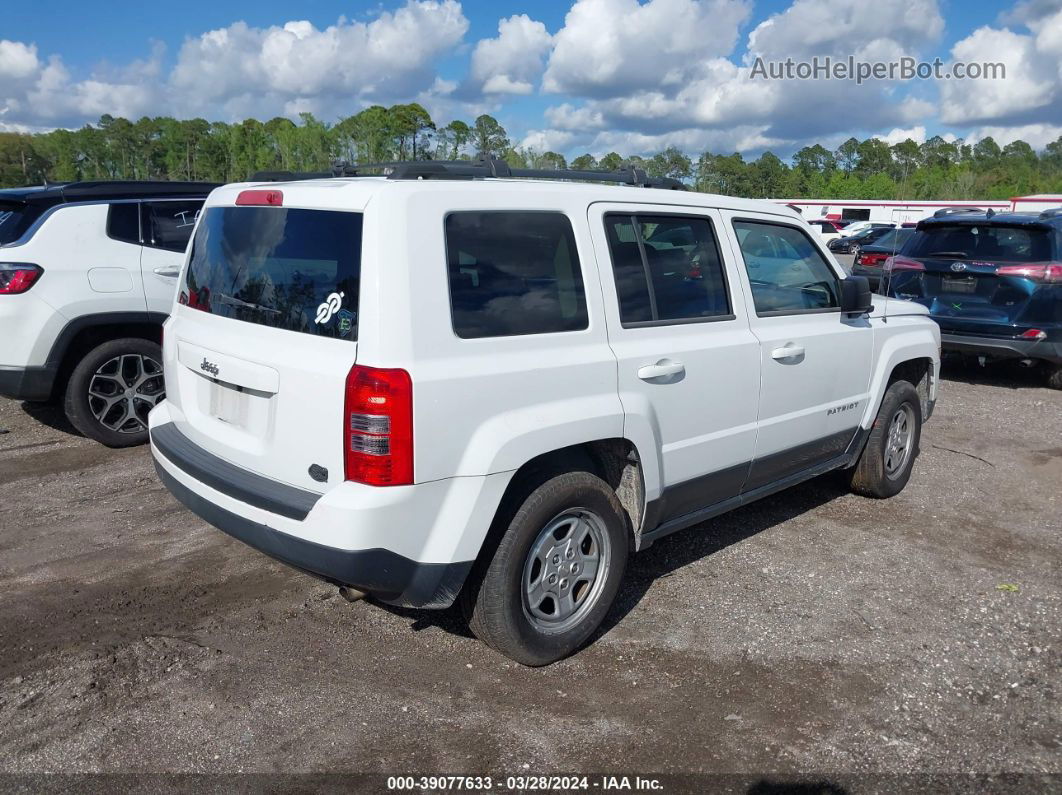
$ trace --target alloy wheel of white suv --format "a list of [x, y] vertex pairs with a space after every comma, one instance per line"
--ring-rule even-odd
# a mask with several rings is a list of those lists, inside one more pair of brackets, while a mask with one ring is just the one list
[[110, 341], [91, 350], [74, 369], [67, 384], [64, 406], [68, 419], [84, 435], [110, 447], [123, 447], [144, 444], [148, 435], [147, 414], [165, 396], [161, 350], [157, 343], [142, 339], [129, 338]]

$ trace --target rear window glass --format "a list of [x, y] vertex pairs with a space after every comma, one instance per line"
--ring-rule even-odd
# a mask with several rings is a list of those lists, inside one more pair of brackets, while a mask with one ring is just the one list
[[570, 220], [562, 214], [551, 212], [484, 211], [450, 213], [445, 222], [449, 284], [454, 332], [461, 338], [479, 338], [570, 331], [588, 328], [588, 318], [577, 250]]
[[1037, 262], [1053, 259], [1051, 232], [1045, 228], [996, 225], [960, 224], [935, 224], [919, 230], [905, 252], [907, 256], [926, 258], [968, 259], [973, 260]]
[[913, 230], [909, 229], [892, 229], [873, 241], [871, 245], [888, 249], [893, 250], [898, 252], [913, 234]]
[[202, 311], [247, 322], [320, 336], [356, 340], [357, 332], [362, 226], [361, 213], [268, 207], [207, 208], [193, 238], [185, 285], [179, 298], [180, 302]]
[[42, 214], [43, 209], [38, 207], [0, 204], [0, 245], [6, 245], [14, 242], [19, 239]]

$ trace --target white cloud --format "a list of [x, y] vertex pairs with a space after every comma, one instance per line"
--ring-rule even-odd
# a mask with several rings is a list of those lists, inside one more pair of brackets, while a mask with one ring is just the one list
[[943, 31], [944, 25], [936, 0], [875, 0], [872, 6], [841, 0], [796, 0], [786, 10], [759, 24], [749, 35], [749, 52], [768, 58], [793, 58], [797, 60], [815, 55], [847, 55], [854, 52], [863, 57], [892, 57], [898, 53], [914, 51], [937, 39]]
[[37, 55], [37, 46], [16, 41], [0, 40], [0, 79], [13, 81], [22, 80], [33, 76], [39, 71], [40, 65]]
[[606, 125], [601, 111], [586, 107], [576, 107], [568, 103], [546, 109], [545, 116], [553, 127], [562, 130], [592, 130], [602, 128]]
[[734, 49], [740, 25], [748, 18], [750, 6], [747, 0], [648, 0], [644, 5], [635, 0], [578, 0], [567, 14], [564, 27], [554, 36], [555, 44], [543, 80], [545, 91], [593, 97], [614, 97], [663, 85], [678, 87], [691, 66], [706, 58], [729, 54]]
[[1006, 69], [1005, 76], [991, 79], [968, 79], [943, 82], [940, 88], [941, 97], [940, 116], [943, 122], [964, 124], [997, 121], [1033, 121], [1026, 116], [1034, 111], [1046, 111], [1058, 121], [1062, 115], [1062, 8], [1055, 14], [1030, 22], [1030, 33], [1018, 33], [1006, 28], [981, 27], [954, 45], [951, 52], [953, 60], [969, 63], [989, 61], [1003, 63]]
[[[634, 17], [664, 10], [660, 0], [636, 7], [632, 0], [580, 0], [568, 15], [565, 27], [554, 36], [557, 43], [542, 83], [547, 90], [581, 91], [586, 104], [563, 103], [545, 112], [554, 129], [585, 133], [611, 129], [635, 146], [716, 141], [741, 148], [785, 147], [835, 134], [839, 118], [846, 129], [867, 134], [880, 129], [924, 121], [936, 109], [932, 103], [896, 92], [897, 84], [883, 81], [859, 86], [853, 81], [831, 80], [783, 81], [751, 78], [751, 68], [758, 56], [770, 62], [827, 55], [870, 60], [920, 53], [939, 38], [944, 24], [935, 0], [878, 0], [872, 13], [848, 0], [796, 0], [786, 10], [761, 22], [749, 34], [746, 58], [739, 64], [727, 57], [746, 8], [738, 3], [708, 5], [687, 0], [668, 2], [666, 32], [680, 36], [672, 45], [650, 25], [634, 25]], [[704, 42], [725, 42], [725, 48], [705, 47]], [[684, 48], [690, 39], [698, 42], [697, 48]], [[561, 49], [568, 44], [574, 49], [570, 56]]]
[[575, 134], [571, 132], [558, 130], [531, 130], [521, 141], [519, 146], [539, 152], [555, 151], [562, 152], [567, 150], [576, 140]]
[[926, 141], [926, 127], [920, 125], [908, 129], [896, 128], [892, 129], [888, 134], [874, 136], [891, 146], [910, 139], [920, 144]]
[[384, 12], [370, 22], [341, 21], [320, 31], [308, 21], [293, 21], [280, 26], [259, 29], [241, 22], [185, 40], [169, 81], [178, 105], [191, 112], [218, 107], [227, 108], [230, 114], [257, 100], [261, 116], [261, 105], [277, 108], [281, 103], [301, 103], [312, 97], [340, 97], [363, 100], [405, 98], [431, 87], [435, 79], [434, 62], [459, 44], [469, 25], [457, 0], [411, 0], [394, 12]]
[[198, 115], [229, 120], [249, 117], [266, 118], [281, 113], [291, 116], [308, 111], [328, 117], [355, 112], [370, 101], [395, 102], [450, 94], [455, 85], [438, 79], [434, 64], [459, 46], [469, 25], [458, 0], [407, 0], [406, 5], [365, 22], [340, 21], [321, 30], [305, 20], [260, 29], [240, 22], [184, 40], [170, 74], [163, 74], [163, 46], [155, 43], [148, 58], [116, 66], [102, 62], [86, 78], [75, 78], [57, 54], [43, 61], [33, 43], [0, 40], [0, 122], [7, 126], [78, 125], [107, 114], [135, 119], [143, 114]]
[[971, 132], [965, 139], [967, 143], [974, 143], [986, 137], [992, 137], [1001, 147], [1016, 140], [1023, 140], [1031, 145], [1035, 149], [1041, 149], [1048, 144], [1062, 137], [1062, 125], [1056, 125], [1039, 123], [1017, 126], [986, 126], [980, 127]]
[[522, 14], [499, 20], [499, 37], [480, 40], [473, 51], [471, 58], [470, 77], [486, 94], [531, 94], [543, 68], [543, 59], [551, 47], [552, 39], [544, 24]]

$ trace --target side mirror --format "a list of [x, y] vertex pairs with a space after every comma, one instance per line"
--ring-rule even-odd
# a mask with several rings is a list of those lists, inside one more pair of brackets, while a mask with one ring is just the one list
[[866, 277], [850, 275], [840, 281], [841, 293], [840, 300], [842, 313], [849, 315], [860, 315], [871, 311], [873, 305], [869, 282]]

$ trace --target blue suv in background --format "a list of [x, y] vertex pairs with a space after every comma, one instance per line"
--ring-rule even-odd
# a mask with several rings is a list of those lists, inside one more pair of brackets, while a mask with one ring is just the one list
[[1062, 207], [1035, 214], [1013, 213], [995, 214], [978, 210], [944, 210], [918, 223], [915, 233], [898, 255], [887, 260], [883, 269], [889, 295], [924, 304], [941, 328], [942, 349], [987, 359], [1016, 359], [1026, 364], [1039, 363], [1046, 369], [1049, 386], [1062, 390]]

